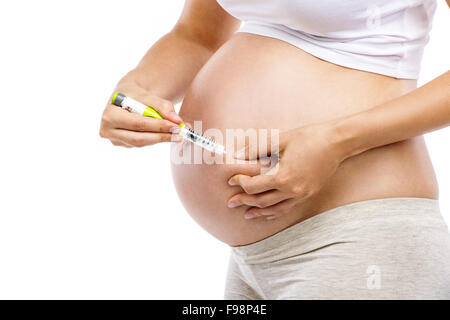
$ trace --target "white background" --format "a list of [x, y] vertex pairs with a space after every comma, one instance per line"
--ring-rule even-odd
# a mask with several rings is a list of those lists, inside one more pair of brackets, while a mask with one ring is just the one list
[[[99, 122], [104, 105], [119, 78], [132, 68], [155, 41], [171, 29], [181, 12], [183, 1], [99, 1], [32, 1], [0, 1], [0, 91], [1, 105], [0, 128], [1, 132], [0, 203], [0, 298], [126, 298], [222, 298], [228, 254], [228, 248], [201, 229], [187, 214], [178, 199], [171, 180], [168, 144], [147, 148], [129, 150], [115, 147], [98, 136]], [[420, 85], [450, 69], [448, 32], [450, 28], [449, 9], [440, 0], [430, 41], [424, 57]], [[450, 131], [445, 129], [427, 135], [427, 142], [440, 184], [442, 213], [450, 224]]]

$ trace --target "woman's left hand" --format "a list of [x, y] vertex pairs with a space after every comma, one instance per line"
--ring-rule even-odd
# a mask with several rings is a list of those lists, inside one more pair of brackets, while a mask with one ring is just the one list
[[[290, 130], [279, 134], [278, 150], [279, 160], [276, 166], [266, 173], [252, 177], [240, 174], [231, 177], [228, 182], [231, 186], [240, 186], [245, 192], [236, 194], [229, 199], [228, 206], [232, 208], [244, 205], [251, 206], [246, 210], [245, 218], [249, 219], [262, 216], [269, 220], [283, 215], [296, 205], [304, 201], [318, 192], [335, 172], [337, 168], [345, 158], [334, 132], [327, 123], [310, 125]], [[236, 153], [235, 158], [250, 160], [260, 158], [258, 154], [248, 155], [249, 145], [240, 151]]]

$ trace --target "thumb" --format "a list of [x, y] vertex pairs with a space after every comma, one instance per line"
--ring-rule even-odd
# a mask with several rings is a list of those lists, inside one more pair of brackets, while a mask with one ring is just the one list
[[124, 92], [124, 94], [128, 95], [132, 98], [148, 106], [153, 108], [158, 111], [164, 119], [165, 119], [178, 124], [184, 121], [176, 113], [174, 109], [174, 104], [170, 101], [162, 98], [154, 94], [149, 93], [148, 91], [134, 84], [124, 84], [119, 86], [114, 89], [118, 92]]
[[174, 107], [173, 103], [167, 100], [162, 99], [161, 98], [156, 107], [158, 111], [163, 117], [165, 119], [178, 124], [183, 122], [182, 118], [176, 113]]
[[164, 119], [165, 119], [178, 124], [183, 122], [183, 121], [179, 115], [175, 112], [174, 105], [171, 101], [152, 95], [147, 95], [142, 98], [142, 102], [158, 111]]
[[237, 151], [234, 155], [235, 159], [245, 160], [249, 160], [258, 159], [266, 157], [273, 155], [278, 154], [284, 149], [286, 142], [286, 135], [282, 133], [267, 137], [268, 138], [260, 142], [256, 145], [251, 145], [246, 141], [245, 147]]

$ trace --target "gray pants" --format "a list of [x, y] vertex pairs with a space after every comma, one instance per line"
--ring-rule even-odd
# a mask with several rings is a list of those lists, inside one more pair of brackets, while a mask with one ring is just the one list
[[441, 215], [438, 200], [419, 198], [388, 198], [353, 203], [326, 211], [290, 227], [268, 238], [252, 244], [232, 248], [226, 286], [225, 299], [450, 299], [450, 236], [448, 228]]

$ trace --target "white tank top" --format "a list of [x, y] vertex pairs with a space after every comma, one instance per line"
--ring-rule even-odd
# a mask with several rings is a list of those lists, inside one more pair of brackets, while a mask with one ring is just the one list
[[341, 66], [377, 73], [397, 78], [418, 79], [421, 60], [425, 45], [428, 41], [433, 17], [436, 7], [436, 0], [216, 0], [228, 13], [244, 22], [238, 32], [246, 32], [274, 38], [287, 42], [317, 57]]

